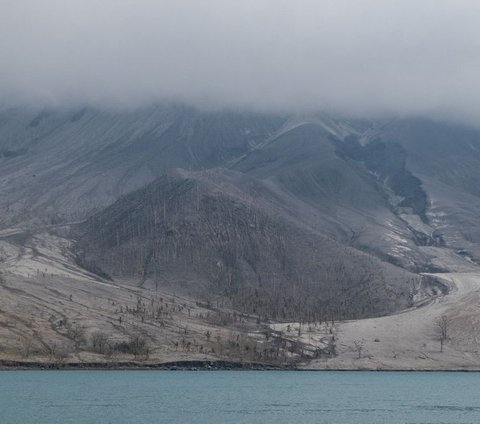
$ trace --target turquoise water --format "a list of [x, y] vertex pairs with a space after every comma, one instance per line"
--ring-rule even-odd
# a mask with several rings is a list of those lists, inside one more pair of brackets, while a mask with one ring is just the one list
[[29, 423], [63, 424], [72, 423], [199, 423], [263, 423], [329, 423], [389, 423], [457, 423], [480, 423], [480, 373], [399, 373], [377, 372], [255, 372], [217, 371], [213, 372], [103, 371], [0, 371], [0, 424]]

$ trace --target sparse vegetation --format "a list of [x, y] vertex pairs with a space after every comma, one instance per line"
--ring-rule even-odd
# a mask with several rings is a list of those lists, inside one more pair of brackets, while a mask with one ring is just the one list
[[445, 315], [442, 315], [441, 317], [437, 319], [435, 323], [437, 334], [438, 339], [440, 343], [440, 352], [443, 352], [444, 343], [448, 340], [449, 334], [450, 319]]
[[100, 354], [106, 354], [108, 351], [110, 347], [110, 343], [109, 338], [107, 334], [101, 331], [96, 331], [92, 334], [91, 339], [91, 346], [93, 351]]
[[361, 339], [363, 340], [354, 340], [354, 350], [357, 354], [357, 359], [361, 359], [365, 349], [365, 340]]
[[[187, 280], [191, 274], [199, 281], [194, 290], [203, 290], [198, 294], [206, 303], [218, 298], [228, 308], [259, 316], [260, 320], [302, 321], [306, 322], [358, 318], [382, 314], [412, 305], [412, 287], [420, 288], [422, 278], [383, 263], [379, 260], [324, 237], [311, 234], [280, 217], [278, 213], [260, 208], [246, 192], [235, 197], [226, 191], [212, 191], [207, 179], [200, 180], [168, 176], [123, 198], [101, 213], [94, 216], [81, 228], [77, 250], [82, 263], [89, 263], [111, 276], [134, 278], [143, 286], [158, 289], [160, 274], [164, 280], [171, 276], [177, 281]], [[210, 319], [221, 319], [220, 325], [230, 325], [229, 315], [218, 313]], [[136, 309], [141, 315], [141, 304]]]

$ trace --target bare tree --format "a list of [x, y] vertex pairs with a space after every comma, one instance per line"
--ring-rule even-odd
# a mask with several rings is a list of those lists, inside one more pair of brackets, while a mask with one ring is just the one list
[[364, 352], [365, 344], [365, 340], [361, 339], [363, 340], [354, 340], [354, 351], [358, 352], [357, 353], [357, 358], [360, 359], [361, 359], [362, 355], [363, 350]]
[[129, 342], [131, 352], [134, 356], [136, 359], [140, 357], [143, 357], [144, 359], [148, 359], [150, 352], [150, 350], [148, 346], [146, 338], [143, 336], [136, 335], [132, 337], [131, 338]]
[[22, 356], [23, 358], [27, 358], [31, 355], [33, 347], [33, 340], [32, 338], [29, 334], [28, 336], [24, 336], [21, 343], [21, 350]]
[[443, 352], [443, 347], [445, 342], [448, 338], [448, 333], [450, 321], [448, 317], [446, 315], [442, 315], [435, 323], [435, 325], [436, 325], [438, 338], [440, 342], [440, 352]]
[[81, 326], [75, 323], [71, 325], [70, 325], [67, 331], [67, 335], [74, 343], [75, 350], [79, 350], [80, 346], [84, 341], [85, 329]]
[[104, 354], [107, 352], [109, 345], [109, 340], [107, 334], [100, 331], [97, 331], [92, 334], [91, 344], [92, 342], [92, 347], [93, 351], [97, 353]]
[[68, 347], [60, 344], [54, 341], [51, 344], [45, 345], [45, 352], [49, 357], [50, 361], [55, 364], [58, 364], [63, 362], [67, 359], [70, 354], [70, 351]]

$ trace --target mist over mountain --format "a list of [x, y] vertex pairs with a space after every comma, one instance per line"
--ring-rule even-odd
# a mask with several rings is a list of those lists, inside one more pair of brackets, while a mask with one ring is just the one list
[[209, 109], [233, 108], [266, 112], [286, 112], [291, 113], [323, 111], [366, 118], [418, 116], [466, 122], [478, 126], [479, 117], [476, 106], [480, 100], [477, 79], [480, 63], [476, 53], [478, 49], [480, 8], [474, 1], [423, 1], [332, 1], [302, 0], [297, 2], [272, 0], [248, 1], [217, 0], [172, 2], [151, 0], [103, 2], [46, 0], [31, 2], [3, 1], [0, 23], [0, 106], [37, 105], [44, 107], [72, 106], [136, 107], [164, 101], [175, 101]]

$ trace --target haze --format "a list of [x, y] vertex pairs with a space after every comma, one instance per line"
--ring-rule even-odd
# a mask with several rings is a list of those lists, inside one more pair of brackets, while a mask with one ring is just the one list
[[183, 1], [123, 0], [2, 0], [0, 19], [0, 97], [4, 106], [33, 105], [49, 106], [87, 104], [106, 106], [139, 106], [161, 101], [179, 101], [210, 108], [228, 107], [270, 111], [294, 111], [329, 110], [361, 116], [386, 115], [415, 115], [454, 118], [475, 124], [479, 117], [480, 86], [477, 81], [480, 70], [480, 3], [473, 1], [447, 1], [303, 0]]

